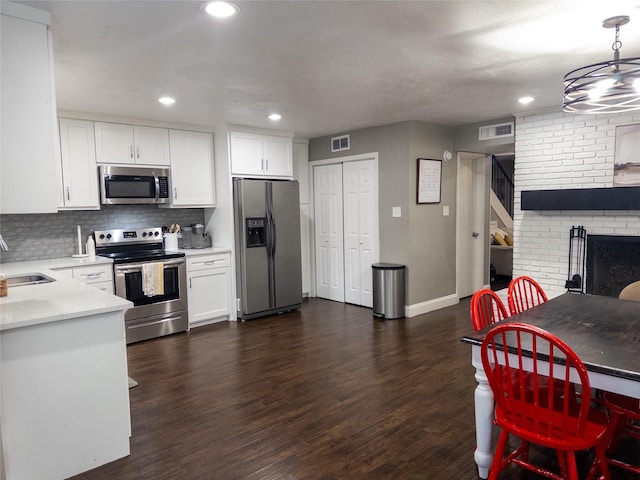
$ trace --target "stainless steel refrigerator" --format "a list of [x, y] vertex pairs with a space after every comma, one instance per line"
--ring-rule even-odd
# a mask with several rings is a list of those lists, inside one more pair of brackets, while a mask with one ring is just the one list
[[247, 179], [235, 178], [233, 183], [236, 259], [237, 308], [238, 318], [245, 320], [299, 308], [302, 302], [301, 246], [300, 231], [299, 186], [296, 181]]

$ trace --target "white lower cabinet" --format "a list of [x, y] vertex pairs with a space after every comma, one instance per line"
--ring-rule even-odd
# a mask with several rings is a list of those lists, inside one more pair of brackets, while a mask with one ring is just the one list
[[220, 321], [228, 320], [231, 313], [231, 290], [230, 253], [194, 255], [187, 257], [188, 308], [189, 325], [192, 327]]
[[77, 280], [109, 293], [114, 294], [113, 277], [112, 264], [101, 264], [99, 265], [77, 266], [78, 267], [54, 269], [56, 271]]

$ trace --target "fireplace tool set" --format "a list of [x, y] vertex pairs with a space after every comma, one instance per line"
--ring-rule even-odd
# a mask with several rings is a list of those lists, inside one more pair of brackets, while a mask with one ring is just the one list
[[565, 287], [570, 292], [584, 294], [585, 264], [586, 266], [586, 244], [587, 234], [584, 226], [573, 226], [570, 231], [569, 247], [568, 277], [565, 283]]

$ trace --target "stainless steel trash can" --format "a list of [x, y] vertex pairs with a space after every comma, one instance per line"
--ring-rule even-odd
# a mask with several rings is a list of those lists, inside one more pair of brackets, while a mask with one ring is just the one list
[[372, 265], [373, 286], [373, 315], [379, 317], [390, 319], [400, 318], [404, 317], [405, 299], [405, 265], [386, 263], [378, 263]]

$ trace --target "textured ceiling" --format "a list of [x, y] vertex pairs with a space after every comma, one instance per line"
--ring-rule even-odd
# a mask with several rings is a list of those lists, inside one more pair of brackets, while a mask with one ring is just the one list
[[[622, 57], [640, 56], [640, 1], [566, 0], [524, 1], [237, 1], [241, 11], [235, 17], [221, 20], [201, 14], [199, 1], [18, 1], [51, 12], [58, 109], [206, 126], [226, 123], [291, 130], [298, 136], [309, 138], [412, 119], [453, 126], [499, 118], [520, 112], [561, 107], [563, 74], [582, 65], [611, 59], [614, 31], [600, 27], [603, 19], [616, 15], [631, 15], [631, 23], [621, 28]], [[166, 108], [155, 100], [162, 95], [174, 96], [178, 103]], [[525, 108], [517, 103], [517, 97], [532, 95], [537, 100]], [[273, 124], [265, 117], [275, 110], [284, 118]]]

